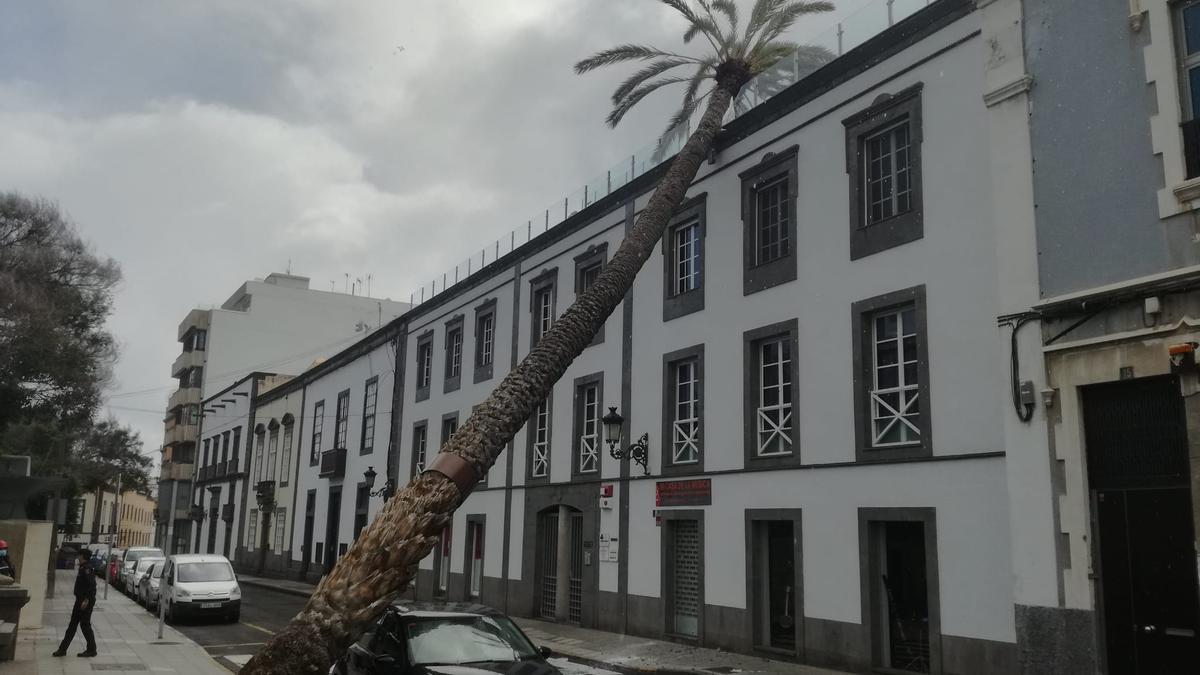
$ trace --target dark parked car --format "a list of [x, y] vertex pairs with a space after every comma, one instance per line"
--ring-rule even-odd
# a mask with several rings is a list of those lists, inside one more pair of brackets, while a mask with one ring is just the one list
[[512, 620], [497, 610], [480, 605], [454, 604], [398, 603], [387, 609], [371, 630], [364, 634], [330, 670], [337, 675], [481, 675], [498, 673], [517, 675], [562, 675], [560, 671], [544, 659], [552, 653], [547, 648], [538, 649]]

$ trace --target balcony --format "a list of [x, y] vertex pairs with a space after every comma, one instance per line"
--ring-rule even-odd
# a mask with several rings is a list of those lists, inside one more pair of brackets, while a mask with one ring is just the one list
[[204, 364], [206, 352], [195, 350], [182, 352], [172, 365], [171, 373], [171, 377], [178, 377], [185, 371], [191, 368], [203, 366]]
[[235, 514], [234, 513], [235, 505], [231, 503], [222, 504], [221, 515], [221, 519], [228, 523], [233, 522]]
[[168, 403], [168, 410], [173, 410], [181, 406], [190, 404], [197, 405], [200, 403], [200, 387], [181, 387], [174, 392], [170, 397]]
[[334, 479], [340, 479], [345, 475], [346, 457], [347, 452], [345, 448], [337, 448], [322, 452], [320, 462], [319, 477]]
[[166, 462], [162, 466], [160, 474], [160, 481], [190, 481], [193, 476], [193, 465], [190, 463]]
[[165, 433], [164, 445], [179, 445], [187, 443], [195, 443], [198, 435], [198, 426], [194, 424], [177, 424], [173, 425], [169, 425]]

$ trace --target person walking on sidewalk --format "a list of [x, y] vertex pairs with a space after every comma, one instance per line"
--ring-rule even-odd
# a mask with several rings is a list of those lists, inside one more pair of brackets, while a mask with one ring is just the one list
[[79, 657], [97, 657], [97, 649], [91, 622], [91, 617], [96, 597], [96, 579], [90, 568], [91, 552], [83, 548], [77, 553], [78, 573], [74, 588], [75, 602], [73, 607], [69, 625], [57, 651], [52, 654], [56, 657], [65, 656], [67, 650], [74, 637], [77, 627], [81, 630], [87, 643], [86, 650], [78, 654]]
[[15, 581], [16, 574], [16, 570], [8, 556], [8, 543], [4, 540], [0, 538], [0, 575], [4, 575], [9, 577]]

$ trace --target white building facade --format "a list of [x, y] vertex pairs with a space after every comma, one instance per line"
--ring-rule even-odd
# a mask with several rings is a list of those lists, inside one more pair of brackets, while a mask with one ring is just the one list
[[[1001, 269], [995, 189], [1005, 181], [991, 161], [995, 115], [985, 105], [989, 48], [975, 3], [947, 0], [933, 5], [725, 126], [712, 160], [702, 167], [660, 248], [640, 274], [631, 293], [457, 513], [439, 548], [420, 565], [416, 597], [480, 601], [517, 614], [846, 668], [951, 673], [1013, 673], [1018, 665], [1006, 456], [1024, 449], [1007, 416], [1008, 340], [995, 324], [1008, 283]], [[624, 186], [406, 315], [397, 462], [401, 484], [417, 472], [606, 261], [647, 202], [657, 173]], [[611, 407], [624, 419], [620, 450], [646, 437], [647, 467], [611, 457], [601, 421]]]
[[318, 358], [343, 349], [408, 309], [408, 303], [311, 289], [309, 278], [274, 272], [261, 280], [247, 281], [217, 309], [193, 309], [179, 325], [177, 337], [182, 346], [180, 355], [171, 366], [171, 376], [180, 383], [168, 400], [160, 480], [159, 531], [156, 540], [170, 552], [184, 549], [195, 538], [191, 526], [188, 482], [192, 480], [196, 455], [201, 401], [254, 371], [299, 374]]

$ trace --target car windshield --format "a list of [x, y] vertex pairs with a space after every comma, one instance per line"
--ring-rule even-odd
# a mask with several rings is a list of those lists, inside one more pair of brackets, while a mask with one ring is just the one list
[[413, 665], [456, 664], [483, 662], [510, 662], [536, 657], [539, 653], [509, 619], [502, 617], [469, 616], [463, 617], [403, 620]]
[[150, 549], [148, 550], [138, 550], [126, 552], [125, 563], [128, 565], [146, 557], [160, 557], [163, 555], [161, 550], [157, 549]]
[[226, 562], [199, 562], [195, 563], [186, 563], [178, 565], [178, 581], [183, 583], [196, 582], [233, 581], [234, 577], [231, 566]]
[[151, 566], [163, 561], [163, 558], [143, 558], [138, 561], [136, 570], [139, 574], [147, 571]]
[[150, 572], [151, 579], [160, 579], [162, 574], [163, 569], [163, 565], [156, 564]]

